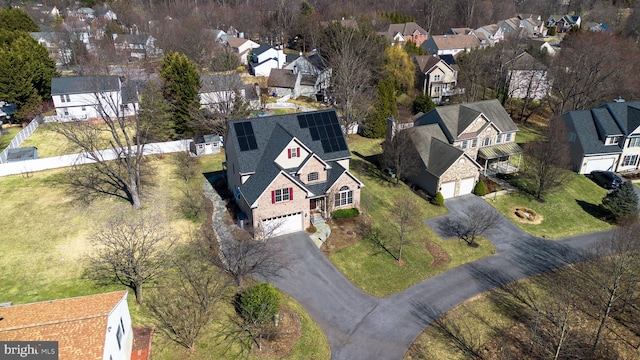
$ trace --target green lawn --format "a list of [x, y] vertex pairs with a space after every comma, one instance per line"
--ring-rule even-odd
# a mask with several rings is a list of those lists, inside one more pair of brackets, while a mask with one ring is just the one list
[[543, 221], [539, 225], [525, 224], [515, 221], [513, 222], [526, 231], [537, 236], [543, 236], [549, 238], [559, 238], [610, 229], [612, 225], [602, 220], [598, 208], [606, 191], [582, 175], [573, 174], [571, 180], [561, 188], [546, 195], [544, 203], [539, 202], [530, 196], [519, 193], [513, 193], [496, 197], [496, 202], [489, 202], [509, 218], [515, 220], [510, 211], [515, 207], [520, 206], [528, 207], [544, 217]]
[[[349, 247], [335, 253], [329, 258], [354, 284], [372, 295], [381, 297], [394, 294], [437, 274], [463, 264], [490, 255], [494, 250], [493, 244], [482, 238], [477, 248], [472, 248], [457, 240], [441, 240], [424, 223], [415, 233], [409, 244], [405, 246], [403, 259], [407, 262], [402, 266], [396, 265], [393, 258], [365, 240], [361, 240]], [[351, 152], [359, 154], [352, 157], [351, 170], [365, 185], [361, 195], [363, 205], [372, 219], [372, 227], [381, 229], [382, 236], [389, 237], [394, 236], [389, 225], [390, 209], [394, 200], [402, 194], [411, 194], [420, 205], [420, 213], [415, 216], [422, 219], [447, 214], [446, 208], [434, 206], [414, 193], [404, 184], [394, 185], [375, 166], [363, 159], [380, 153], [380, 140], [369, 140], [356, 135], [351, 135], [348, 141]], [[450, 256], [450, 261], [436, 268], [430, 267], [434, 260], [425, 246], [425, 241], [430, 241], [441, 247]]]
[[16, 134], [22, 130], [22, 129], [23, 128], [18, 125], [14, 125], [16, 126], [6, 126], [2, 128], [3, 132], [0, 136], [0, 151], [4, 150], [9, 144], [16, 135]]
[[539, 125], [532, 124], [528, 125], [518, 125], [519, 130], [516, 135], [516, 142], [520, 145], [534, 140], [542, 135], [542, 129]]

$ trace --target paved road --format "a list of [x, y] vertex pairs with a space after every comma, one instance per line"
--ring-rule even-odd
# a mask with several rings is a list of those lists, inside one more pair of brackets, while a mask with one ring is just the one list
[[[281, 272], [280, 277], [269, 279], [273, 284], [293, 297], [305, 307], [327, 336], [334, 360], [401, 359], [416, 337], [436, 318], [448, 310], [479, 294], [506, 283], [583, 259], [586, 251], [601, 237], [601, 233], [590, 234], [554, 241], [540, 239], [523, 232], [509, 220], [502, 217], [498, 228], [484, 234], [497, 248], [496, 254], [472, 263], [461, 266], [427, 280], [393, 296], [381, 299], [365, 294], [348, 281], [312, 243], [304, 232], [280, 237], [278, 241], [283, 244], [296, 260], [290, 269]], [[473, 203], [483, 206], [489, 211], [495, 211], [483, 199], [469, 195], [445, 201], [450, 213], [444, 216], [427, 220], [427, 224], [441, 236], [446, 234], [446, 223], [461, 216], [461, 211]]]

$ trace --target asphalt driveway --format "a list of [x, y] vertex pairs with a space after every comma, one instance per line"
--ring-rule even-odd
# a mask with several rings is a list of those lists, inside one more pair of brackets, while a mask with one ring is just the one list
[[[578, 261], [586, 257], [586, 252], [603, 234], [598, 233], [551, 241], [538, 238], [525, 233], [503, 216], [498, 227], [484, 234], [497, 248], [495, 255], [456, 268], [434, 277], [390, 297], [379, 299], [366, 294], [350, 283], [312, 243], [306, 233], [299, 233], [283, 236], [277, 239], [296, 260], [288, 269], [281, 272], [280, 277], [269, 279], [271, 283], [293, 297], [302, 304], [326, 334], [331, 347], [332, 359], [338, 360], [401, 359], [416, 337], [436, 318], [448, 310], [479, 294], [506, 283]], [[493, 207], [482, 199], [471, 195], [446, 200], [446, 206], [451, 212], [445, 216], [426, 220], [426, 224], [442, 235], [446, 221], [459, 218], [465, 208], [473, 204], [487, 207], [487, 211], [493, 211]]]

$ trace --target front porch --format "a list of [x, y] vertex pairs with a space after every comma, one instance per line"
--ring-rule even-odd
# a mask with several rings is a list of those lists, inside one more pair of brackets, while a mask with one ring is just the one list
[[[483, 167], [483, 174], [487, 176], [502, 173], [513, 173], [517, 172], [520, 165], [523, 149], [515, 143], [506, 143], [480, 148], [478, 154], [478, 161]], [[512, 161], [512, 156], [518, 155], [515, 164]]]

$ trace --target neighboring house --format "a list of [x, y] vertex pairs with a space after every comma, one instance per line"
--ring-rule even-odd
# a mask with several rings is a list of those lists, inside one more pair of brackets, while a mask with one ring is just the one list
[[595, 170], [606, 170], [619, 172], [634, 171], [640, 169], [640, 101], [625, 101], [620, 99], [613, 102], [607, 103], [588, 110], [578, 110], [570, 111], [562, 115], [567, 130], [571, 161], [574, 170], [580, 174], [588, 174]]
[[70, 49], [60, 49], [61, 42], [58, 36], [55, 32], [51, 31], [47, 31], [45, 32], [29, 32], [30, 36], [35, 39], [38, 43], [46, 48], [48, 52], [50, 57], [56, 62], [56, 66], [60, 66], [66, 63], [66, 60], [70, 58], [71, 53]]
[[467, 35], [448, 35], [443, 35], [431, 36], [421, 45], [429, 54], [436, 55], [456, 55], [461, 52], [468, 51], [481, 47], [481, 42], [476, 36], [471, 34]]
[[255, 76], [269, 76], [271, 69], [280, 69], [286, 64], [286, 56], [282, 50], [274, 48], [266, 44], [263, 44], [252, 50], [252, 58], [249, 64], [251, 68], [251, 73]]
[[410, 151], [414, 151], [422, 163], [418, 172], [409, 176], [408, 180], [424, 189], [432, 196], [439, 192], [446, 198], [450, 198], [471, 193], [481, 172], [512, 172], [517, 170], [510, 162], [511, 156], [523, 152], [515, 142], [515, 136], [518, 129], [498, 100], [494, 99], [472, 103], [438, 107], [416, 118], [413, 127], [402, 131], [408, 131], [412, 142]]
[[294, 232], [303, 231], [312, 224], [312, 217], [329, 217], [333, 210], [344, 208], [360, 208], [360, 189], [364, 186], [349, 170], [350, 154], [335, 110], [319, 111], [281, 115], [234, 121], [229, 121], [225, 146], [226, 161], [224, 165], [226, 171], [228, 187], [233, 194], [240, 209], [246, 216], [256, 238]]
[[293, 99], [296, 99], [300, 94], [300, 90], [302, 77], [302, 73], [296, 70], [280, 69], [272, 69], [267, 80], [268, 91], [271, 96], [283, 97], [288, 96]]
[[316, 51], [308, 55], [300, 55], [288, 60], [284, 68], [285, 69], [297, 71], [302, 74], [300, 93], [300, 95], [312, 97], [326, 89], [330, 86], [331, 68], [329, 68], [318, 52]]
[[520, 14], [516, 17], [519, 21], [519, 26], [521, 30], [521, 35], [528, 38], [545, 37], [548, 30], [544, 21], [543, 22], [540, 15], [527, 14], [527, 15]]
[[80, 359], [127, 360], [131, 358], [134, 335], [127, 300], [127, 291], [119, 291], [109, 293], [23, 304], [4, 307], [0, 307], [0, 341], [58, 341], [58, 357], [62, 359]]
[[419, 79], [422, 83], [422, 90], [423, 94], [429, 96], [435, 104], [439, 104], [453, 95], [463, 94], [465, 90], [456, 88], [457, 80], [457, 71], [438, 56], [425, 55], [423, 56], [415, 56], [414, 59], [417, 65], [420, 75]]
[[496, 24], [491, 24], [489, 25], [483, 26], [475, 30], [474, 29], [474, 33], [478, 39], [482, 42], [483, 41], [489, 46], [494, 46], [499, 42], [504, 40], [504, 34], [503, 29]]
[[581, 26], [581, 17], [576, 15], [550, 15], [547, 21], [547, 26], [555, 28], [557, 33], [565, 33], [571, 30], [572, 28]]
[[114, 21], [117, 20], [117, 14], [113, 11], [110, 9], [106, 7], [99, 9], [94, 12], [94, 16], [97, 18], [99, 17], [110, 21]]
[[522, 52], [513, 59], [506, 62], [505, 65], [508, 71], [508, 89], [510, 97], [524, 99], [524, 98], [540, 100], [548, 96], [551, 89], [551, 80], [547, 77], [548, 72], [546, 66], [526, 52]]
[[149, 57], [159, 56], [162, 55], [163, 51], [156, 47], [156, 39], [152, 36], [148, 35], [128, 34], [114, 34], [114, 46], [117, 52], [129, 58], [141, 59], [145, 59]]
[[125, 87], [118, 76], [79, 76], [52, 78], [51, 93], [57, 117], [61, 121], [95, 119], [105, 116], [129, 116], [134, 114], [138, 107], [137, 100], [137, 90], [129, 87]]
[[7, 162], [16, 162], [28, 160], [38, 159], [37, 147], [31, 146], [26, 146], [28, 147], [13, 148], [7, 150]]
[[590, 30], [588, 31], [597, 32], [605, 32], [612, 33], [612, 31], [606, 24], [602, 23], [590, 22], [588, 22], [583, 25], [583, 28]]
[[408, 23], [394, 24], [390, 24], [388, 30], [382, 34], [395, 45], [404, 46], [409, 41], [413, 42], [416, 46], [420, 46], [423, 42], [427, 40], [428, 35], [427, 31], [414, 22], [406, 22]]
[[233, 37], [229, 37], [226, 41], [225, 45], [233, 49], [238, 56], [242, 65], [248, 65], [249, 61], [248, 56], [250, 53], [251, 49], [258, 48], [260, 45], [248, 39]]
[[200, 103], [201, 108], [207, 108], [210, 110], [223, 113], [227, 113], [231, 111], [235, 102], [236, 96], [240, 96], [243, 100], [245, 97], [245, 87], [238, 73], [231, 73], [229, 74], [219, 74], [205, 75], [201, 76], [201, 87], [199, 91]]
[[220, 136], [216, 134], [211, 134], [207, 135], [199, 135], [194, 137], [190, 145], [191, 152], [197, 156], [215, 154], [220, 153], [222, 146], [222, 140]]

